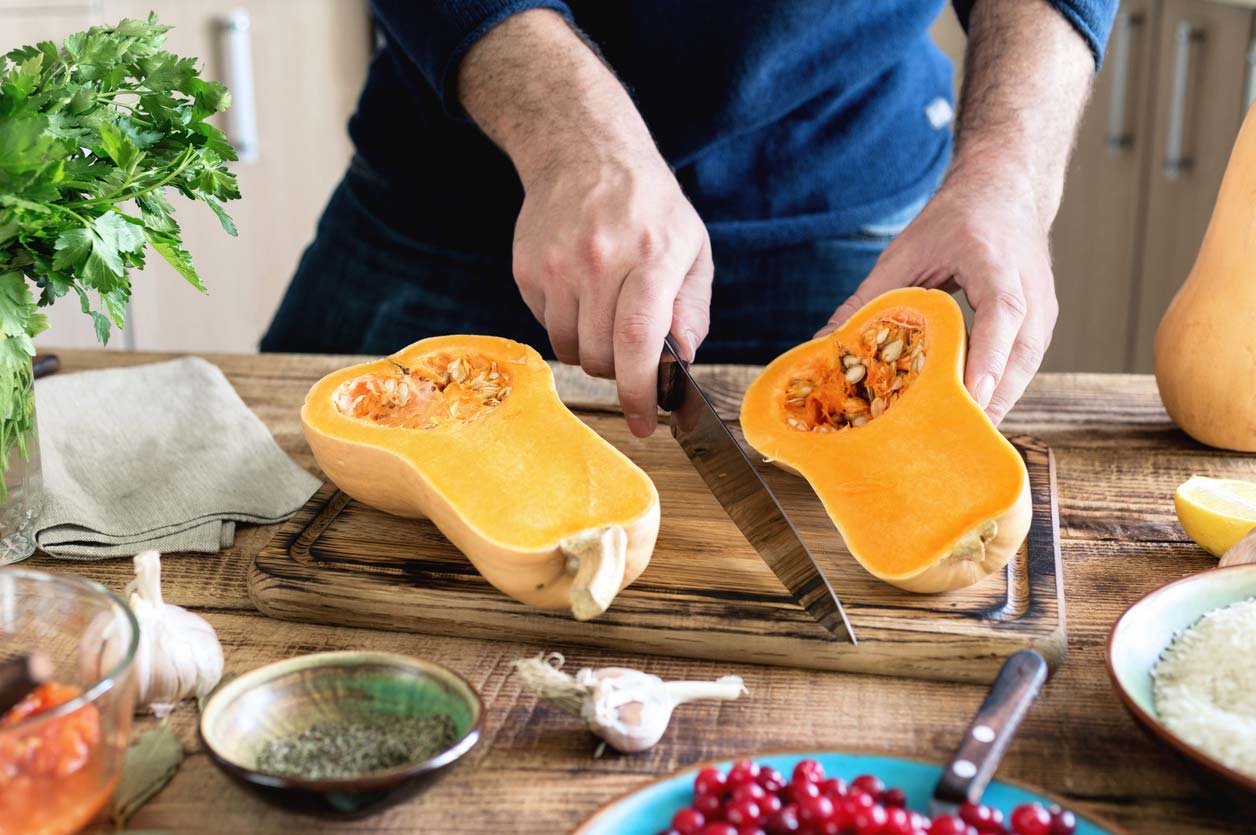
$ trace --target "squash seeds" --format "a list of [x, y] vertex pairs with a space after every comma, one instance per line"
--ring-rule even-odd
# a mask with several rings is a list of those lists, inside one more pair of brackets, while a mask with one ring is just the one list
[[848, 346], [834, 339], [835, 354], [790, 379], [784, 393], [785, 416], [787, 424], [798, 431], [842, 431], [861, 426], [884, 415], [922, 372], [925, 362], [923, 319], [910, 311], [892, 311], [869, 324], [861, 333], [857, 345]]
[[467, 423], [489, 414], [511, 394], [510, 376], [494, 361], [482, 356], [457, 356], [442, 352], [425, 358], [408, 368], [393, 361], [396, 371], [390, 374], [363, 375], [343, 384], [335, 393], [335, 405], [342, 414], [383, 426], [412, 429], [431, 429], [446, 425]]

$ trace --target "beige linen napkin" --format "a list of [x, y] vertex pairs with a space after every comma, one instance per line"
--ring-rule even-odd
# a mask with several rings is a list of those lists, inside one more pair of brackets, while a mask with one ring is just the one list
[[52, 556], [87, 559], [134, 555], [142, 550], [216, 552], [232, 543], [236, 521], [263, 524], [282, 521], [298, 510], [321, 483], [288, 458], [216, 366], [192, 357], [149, 365], [51, 376], [36, 382], [36, 397], [46, 504], [36, 523], [36, 544]]

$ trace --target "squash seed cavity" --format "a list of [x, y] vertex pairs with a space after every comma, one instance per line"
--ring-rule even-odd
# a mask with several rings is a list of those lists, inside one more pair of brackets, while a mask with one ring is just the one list
[[797, 431], [838, 432], [860, 427], [884, 415], [910, 387], [924, 368], [924, 320], [911, 310], [892, 310], [876, 319], [861, 332], [855, 344], [849, 345], [833, 339], [834, 353], [797, 370], [784, 389], [784, 412], [786, 423]]
[[335, 406], [344, 415], [382, 426], [420, 430], [469, 423], [484, 417], [498, 407], [511, 393], [511, 377], [496, 361], [483, 356], [461, 355], [440, 352], [421, 359], [409, 368], [394, 362], [394, 373], [362, 375], [341, 385], [334, 395]]

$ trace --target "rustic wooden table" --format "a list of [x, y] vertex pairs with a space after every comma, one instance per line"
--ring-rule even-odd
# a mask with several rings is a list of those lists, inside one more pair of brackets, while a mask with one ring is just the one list
[[[436, 789], [357, 823], [315, 820], [276, 809], [229, 781], [201, 750], [195, 736], [195, 709], [184, 706], [172, 718], [189, 756], [172, 783], [132, 820], [132, 827], [176, 833], [400, 832], [449, 833], [566, 833], [604, 802], [651, 779], [696, 761], [768, 749], [832, 747], [932, 759], [946, 758], [985, 691], [979, 686], [647, 657], [624, 652], [569, 651], [570, 665], [627, 665], [668, 677], [711, 677], [734, 672], [745, 679], [751, 695], [737, 702], [688, 706], [659, 745], [643, 755], [594, 757], [594, 740], [576, 722], [522, 693], [508, 666], [513, 659], [553, 647], [298, 624], [267, 619], [254, 610], [246, 594], [245, 577], [251, 557], [273, 533], [271, 528], [242, 528], [228, 553], [171, 558], [163, 569], [166, 598], [207, 616], [223, 641], [228, 671], [242, 671], [296, 654], [349, 648], [405, 652], [441, 662], [463, 673], [481, 692], [489, 709], [483, 741]], [[1196, 782], [1190, 770], [1144, 736], [1118, 703], [1104, 669], [1103, 648], [1112, 623], [1130, 602], [1168, 581], [1215, 565], [1215, 560], [1185, 538], [1172, 513], [1172, 490], [1191, 473], [1255, 478], [1256, 460], [1203, 448], [1172, 427], [1161, 407], [1151, 377], [1042, 374], [1004, 424], [1005, 430], [1034, 432], [1054, 446], [1057, 463], [1069, 646], [1067, 659], [1027, 717], [999, 775], [1034, 783], [1137, 833], [1251, 833], [1252, 811], [1226, 807], [1213, 786]], [[213, 356], [243, 397], [297, 462], [316, 470], [300, 431], [298, 410], [308, 386], [347, 358], [300, 356]], [[39, 555], [26, 566], [83, 575], [119, 590], [130, 577], [129, 560], [71, 564]], [[732, 410], [753, 370], [741, 368], [702, 368], [721, 408]], [[64, 372], [153, 361], [158, 355], [62, 351]], [[562, 387], [588, 400], [607, 391], [571, 376]]]

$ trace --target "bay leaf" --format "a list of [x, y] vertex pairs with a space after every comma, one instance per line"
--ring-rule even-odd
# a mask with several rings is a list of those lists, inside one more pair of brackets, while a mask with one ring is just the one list
[[124, 829], [128, 820], [144, 805], [167, 785], [177, 771], [184, 758], [184, 754], [181, 743], [167, 722], [163, 721], [154, 728], [139, 736], [127, 749], [122, 775], [113, 796], [112, 818], [118, 829]]

